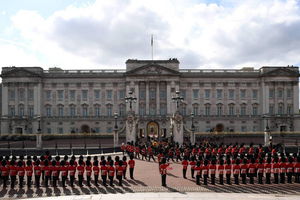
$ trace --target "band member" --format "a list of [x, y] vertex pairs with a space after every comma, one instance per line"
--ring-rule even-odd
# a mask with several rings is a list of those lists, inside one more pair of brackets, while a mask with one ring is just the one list
[[162, 160], [159, 168], [162, 180], [162, 186], [166, 187], [167, 186], [166, 183], [167, 167], [169, 166], [169, 163], [166, 163], [166, 158], [163, 158]]
[[226, 178], [226, 182], [227, 184], [231, 184], [231, 173], [232, 167], [231, 163], [229, 159], [227, 159], [226, 162], [225, 166]]
[[73, 159], [71, 159], [70, 162], [70, 164], [68, 168], [69, 173], [70, 177], [70, 183], [71, 187], [74, 187], [74, 182], [75, 178], [76, 168], [75, 163]]
[[42, 154], [42, 156], [40, 156], [40, 162], [41, 174], [42, 180], [43, 182], [45, 178], [44, 171], [44, 166], [45, 158]]
[[200, 163], [199, 160], [196, 164], [195, 168], [194, 169], [196, 173], [196, 184], [199, 185], [200, 185], [201, 168]]
[[33, 173], [32, 162], [31, 160], [27, 160], [26, 164], [27, 166], [25, 167], [27, 179], [27, 187], [29, 188], [31, 187], [32, 177]]
[[215, 181], [216, 167], [216, 161], [214, 158], [211, 162], [211, 164], [209, 166], [209, 170], [211, 178], [211, 184], [214, 185], [215, 185]]
[[279, 178], [280, 166], [278, 162], [278, 157], [276, 157], [274, 158], [273, 169], [274, 179], [274, 183], [277, 184], [279, 183]]
[[128, 162], [130, 174], [130, 178], [133, 179], [134, 179], [133, 174], [135, 165], [135, 161], [132, 159], [135, 157], [131, 156], [130, 155], [130, 160]]
[[34, 169], [35, 179], [35, 183], [37, 188], [41, 187], [40, 186], [41, 169], [39, 165], [40, 161], [38, 160], [36, 160], [35, 163]]
[[235, 185], [236, 183], [238, 186], [239, 182], [239, 177], [240, 171], [240, 167], [239, 163], [240, 165], [240, 160], [238, 159], [236, 159], [235, 164], [233, 167], [233, 172]]
[[11, 188], [13, 189], [15, 185], [17, 173], [18, 171], [17, 172], [17, 167], [15, 161], [16, 160], [11, 160], [9, 168], [10, 179], [11, 183]]
[[218, 170], [219, 176], [219, 182], [222, 186], [224, 183], [224, 161], [222, 158], [219, 162]]
[[50, 169], [51, 169], [52, 179], [52, 181], [53, 187], [57, 187], [57, 183], [59, 174], [58, 171], [59, 173], [59, 166], [57, 166], [57, 162], [59, 162], [54, 160], [52, 161], [52, 165]]
[[185, 155], [183, 162], [182, 160], [183, 174], [183, 178], [186, 179], [186, 174], [188, 166], [188, 163], [187, 158]]
[[176, 148], [175, 155], [176, 153], [176, 162], [178, 162], [178, 160], [182, 161], [181, 156], [181, 152], [179, 148]]
[[281, 158], [280, 169], [280, 183], [285, 183], [286, 168], [286, 158], [284, 157]]
[[174, 163], [174, 152], [172, 148], [170, 148], [168, 152], [168, 161], [171, 159]]
[[68, 167], [64, 164], [66, 164], [65, 162], [67, 161], [63, 160], [60, 162], [61, 167], [60, 168], [60, 169], [62, 181], [62, 187], [66, 187], [65, 183], [67, 179], [68, 175]]
[[107, 175], [108, 169], [106, 165], [106, 161], [105, 160], [102, 162], [101, 169], [101, 176], [103, 184], [103, 186], [107, 186], [106, 182], [107, 178]]
[[300, 183], [300, 156], [298, 156], [295, 164], [294, 165], [295, 180], [295, 183]]
[[266, 184], [271, 184], [271, 169], [272, 167], [271, 162], [271, 158], [269, 157], [268, 156], [267, 161], [265, 164], [264, 169], [265, 167], [266, 180]]
[[94, 180], [95, 186], [98, 186], [98, 182], [99, 172], [98, 160], [95, 160], [93, 164], [93, 169], [92, 167], [94, 175]]
[[113, 181], [115, 170], [114, 165], [113, 167], [114, 163], [112, 159], [109, 164], [110, 164], [109, 168], [108, 169], [108, 174], [110, 182], [110, 186], [115, 186], [113, 185]]
[[25, 172], [25, 168], [23, 162], [20, 160], [18, 163], [18, 169], [19, 183], [19, 187], [21, 188], [23, 187]]
[[2, 160], [1, 166], [2, 165], [0, 168], [1, 170], [1, 177], [3, 181], [3, 187], [6, 187], [7, 186], [7, 182], [9, 173], [9, 168], [7, 164], [7, 162], [10, 162], [6, 160]]
[[48, 187], [48, 185], [51, 175], [51, 167], [49, 165], [49, 161], [47, 160], [45, 160], [44, 165], [44, 174], [45, 178], [44, 183], [45, 181], [45, 187]]
[[241, 164], [240, 168], [241, 170], [240, 175], [242, 179], [242, 184], [246, 184], [247, 171], [248, 167], [247, 160], [245, 157], [243, 160], [243, 164]]
[[122, 163], [123, 165], [122, 161], [119, 161], [119, 163], [118, 167], [116, 167], [117, 178], [119, 181], [119, 186], [122, 186], [122, 182], [123, 170]]
[[[125, 156], [124, 155], [122, 160], [123, 160], [122, 164], [123, 170], [123, 178], [126, 179], [127, 164], [127, 157]], [[134, 154], [130, 154], [130, 156], [132, 155]]]
[[263, 179], [264, 169], [263, 159], [261, 157], [259, 160], [259, 164], [257, 164], [257, 168], [258, 178], [258, 182], [259, 184], [263, 184], [263, 180], [261, 179]]
[[[92, 169], [91, 162], [88, 160], [87, 159], [85, 169], [87, 182], [87, 186], [89, 186], [90, 188], [91, 184], [90, 185], [91, 179]], [[102, 161], [103, 162], [106, 160]]]
[[84, 169], [84, 164], [83, 160], [79, 160], [79, 166], [77, 166], [78, 176], [78, 183], [81, 188], [83, 185], [83, 179], [84, 171], [85, 167]]
[[141, 159], [140, 158], [140, 147], [137, 145], [135, 148], [135, 158]]
[[256, 175], [256, 168], [255, 159], [253, 158], [251, 158], [251, 162], [248, 166], [249, 171], [250, 183], [250, 184], [254, 184], [254, 178]]
[[115, 165], [115, 169], [116, 179], [117, 177], [117, 171], [120, 165], [120, 159], [118, 155], [117, 157], [116, 155], [114, 165]]
[[203, 180], [204, 183], [202, 184], [207, 185], [208, 174], [209, 170], [208, 164], [208, 160], [205, 160], [204, 162], [204, 166], [202, 166], [201, 171], [202, 169], [203, 178], [204, 182]]
[[142, 159], [143, 161], [144, 159], [144, 157], [146, 161], [147, 159], [147, 152], [145, 147], [144, 145], [141, 151]]
[[196, 163], [195, 160], [195, 156], [193, 156], [192, 155], [191, 160], [189, 164], [191, 167], [191, 177], [194, 178], [195, 178], [194, 175], [195, 167]]
[[152, 148], [153, 147], [149, 146], [148, 149], [149, 163], [151, 159], [152, 158], [155, 163], [155, 160]]
[[294, 161], [292, 157], [289, 157], [288, 159], [289, 163], [287, 165], [287, 181], [288, 183], [292, 183], [292, 178], [294, 165], [293, 161]]

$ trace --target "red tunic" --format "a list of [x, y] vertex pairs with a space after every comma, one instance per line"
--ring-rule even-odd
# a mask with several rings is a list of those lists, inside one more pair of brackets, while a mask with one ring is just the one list
[[257, 170], [257, 172], [260, 173], [264, 173], [264, 164], [257, 164], [257, 168], [256, 166]]
[[209, 170], [210, 174], [215, 174], [216, 172], [216, 165], [212, 164], [210, 165], [209, 166]]
[[265, 173], [269, 173], [267, 174], [271, 173], [271, 171], [272, 165], [270, 163], [266, 163], [264, 167], [265, 169]]
[[18, 167], [18, 175], [21, 176], [25, 176], [25, 167], [21, 166], [23, 167]]
[[248, 165], [247, 164], [243, 164], [240, 166], [241, 172], [241, 174], [246, 174], [247, 173]]
[[40, 176], [41, 174], [41, 167], [39, 166], [34, 166], [34, 173], [36, 176]]
[[201, 175], [201, 166], [195, 166], [195, 169], [194, 167], [196, 174], [197, 175]]
[[167, 166], [168, 168], [169, 164], [164, 163], [166, 164], [162, 164], [159, 166], [160, 172], [160, 174], [163, 175], [167, 174]]
[[249, 163], [251, 164], [248, 165], [249, 173], [255, 173], [256, 168], [256, 164]]
[[78, 174], [79, 175], [83, 175], [84, 173], [84, 169], [85, 171], [84, 166], [79, 165], [77, 168]]
[[231, 170], [232, 168], [231, 164], [226, 164], [225, 166], [225, 170], [226, 174], [231, 174]]
[[209, 167], [210, 166], [202, 166], [201, 170], [202, 170], [203, 175], [208, 175]]
[[288, 163], [287, 166], [287, 173], [293, 173], [293, 169], [294, 165], [293, 163]]
[[52, 176], [58, 176], [59, 174], [59, 167], [57, 166], [52, 166], [51, 168]]
[[218, 168], [218, 173], [222, 175], [224, 174], [224, 165], [219, 165]]
[[286, 173], [287, 172], [286, 169], [287, 168], [286, 163], [280, 163], [280, 173]]
[[26, 166], [25, 168], [26, 172], [26, 176], [32, 176], [33, 172], [33, 170], [32, 166]]
[[113, 177], [115, 172], [115, 168], [112, 166], [111, 166], [108, 168], [109, 176]]
[[107, 176], [107, 172], [108, 170], [107, 166], [101, 166], [101, 175], [103, 176]]
[[92, 172], [92, 167], [91, 166], [87, 166], [85, 167], [86, 175], [87, 176], [91, 176]]
[[44, 168], [45, 176], [51, 176], [51, 167], [49, 166], [45, 166]]
[[93, 166], [93, 169], [92, 167], [94, 174], [95, 175], [99, 175], [99, 167], [97, 166]]
[[234, 165], [233, 168], [233, 174], [235, 175], [239, 175], [240, 171], [240, 165]]
[[18, 171], [18, 168], [16, 166], [12, 165], [9, 167], [10, 171], [9, 172], [10, 176], [16, 176]]
[[120, 165], [117, 169], [117, 174], [118, 176], [122, 176], [123, 174], [123, 167], [121, 166]]
[[298, 163], [294, 164], [294, 172], [296, 173], [300, 173], [300, 162], [296, 162]]
[[188, 165], [188, 161], [187, 160], [183, 160], [182, 163], [183, 169], [187, 169]]
[[9, 167], [7, 166], [1, 166], [0, 168], [1, 172], [1, 176], [8, 176], [9, 174]]
[[68, 174], [68, 167], [66, 166], [62, 166], [60, 167], [61, 175], [62, 176], [67, 176]]
[[128, 164], [130, 168], [134, 168], [135, 164], [135, 161], [134, 160], [130, 160], [129, 159]]
[[189, 164], [191, 167], [191, 169], [195, 169], [196, 162], [195, 161], [191, 161]]
[[273, 166], [273, 173], [277, 174], [280, 173], [280, 164], [278, 163], [274, 163]]
[[76, 167], [71, 165], [71, 166], [68, 167], [68, 169], [70, 176], [75, 176], [76, 171]]

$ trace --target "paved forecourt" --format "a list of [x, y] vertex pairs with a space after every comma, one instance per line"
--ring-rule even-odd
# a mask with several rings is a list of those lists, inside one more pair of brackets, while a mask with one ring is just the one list
[[249, 194], [250, 197], [253, 194], [265, 194], [275, 195], [290, 195], [300, 197], [300, 184], [293, 183], [291, 184], [271, 184], [269, 185], [265, 184], [261, 185], [257, 184], [257, 179], [254, 185], [247, 184], [247, 185], [239, 184], [241, 185], [219, 185], [217, 180], [215, 185], [211, 185], [210, 181], [206, 187], [201, 180], [201, 185], [197, 186], [194, 179], [191, 178], [190, 169], [188, 167], [187, 179], [182, 178], [182, 165], [179, 163], [173, 163], [171, 160], [171, 168], [173, 169], [168, 171], [167, 182], [167, 187], [161, 187], [161, 177], [158, 170], [158, 163], [151, 160], [151, 162], [146, 161], [136, 160], [136, 165], [134, 173], [134, 180], [129, 179], [129, 174], [127, 170], [127, 179], [123, 181], [123, 187], [119, 187], [115, 179], [115, 187], [94, 186], [93, 181], [91, 187], [84, 185], [84, 187], [79, 187], [76, 182], [74, 189], [68, 186], [65, 188], [61, 187], [60, 181], [57, 188], [50, 187], [46, 188], [43, 185], [38, 189], [33, 186], [29, 190], [25, 186], [22, 190], [17, 186], [12, 190], [9, 186], [6, 188], [0, 187], [0, 199], [23, 198], [44, 197], [82, 195], [113, 194], [137, 193], [152, 192], [177, 192], [181, 193], [194, 192], [198, 192], [207, 194], [214, 193], [238, 193], [242, 195]]

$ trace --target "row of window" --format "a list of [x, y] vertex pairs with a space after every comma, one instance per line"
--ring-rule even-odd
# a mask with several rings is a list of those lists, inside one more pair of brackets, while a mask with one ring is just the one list
[[[51, 128], [46, 128], [46, 130], [47, 134], [58, 133], [58, 134], [62, 134], [64, 133], [64, 129], [63, 127], [59, 127], [55, 130], [54, 130]], [[94, 127], [96, 128], [91, 128], [91, 133], [102, 133], [102, 131], [100, 127]], [[72, 127], [72, 128], [69, 129], [68, 133], [77, 133], [79, 132], [78, 129]], [[111, 127], [107, 127], [105, 132], [103, 133], [111, 133], [113, 132], [113, 128]]]
[[[276, 95], [278, 99], [279, 98], [283, 98], [284, 96], [284, 90], [282, 88], [278, 88], [276, 91], [274, 88], [270, 88], [269, 91], [269, 98], [275, 98]], [[287, 89], [286, 92], [286, 97], [288, 98], [292, 98], [293, 93], [292, 90], [293, 89]]]
[[[150, 89], [149, 92], [149, 98], [152, 99], [156, 99], [156, 89]], [[139, 99], [141, 100], [145, 100], [146, 98], [146, 90], [140, 90], [139, 93]], [[159, 93], [159, 98], [162, 99], [166, 99], [167, 95], [166, 94], [166, 90], [160, 90]]]
[[[45, 93], [45, 97], [47, 101], [51, 101], [53, 92], [56, 92], [58, 101], [62, 101], [66, 98], [64, 90], [56, 90], [58, 91], [47, 90]], [[69, 96], [69, 100], [71, 101], [75, 101], [76, 99], [76, 94], [80, 92], [79, 91], [73, 90], [69, 90], [68, 94]], [[88, 90], [81, 90], [81, 100], [83, 101], [87, 101], [89, 96], [89, 92], [92, 92]], [[98, 101], [99, 100], [101, 99], [101, 91], [99, 90], [93, 90], [94, 100]], [[105, 92], [106, 100], [112, 100], [113, 96], [113, 90], [106, 90]], [[125, 90], [120, 90], [119, 89], [118, 94], [119, 99], [124, 99], [125, 97]]]
[[[26, 97], [26, 95], [25, 88], [21, 88], [17, 90], [17, 92], [13, 89], [9, 89], [8, 92], [8, 97], [10, 101], [14, 101], [16, 99], [16, 95], [19, 101], [25, 101]], [[34, 97], [34, 90], [32, 89], [28, 89], [27, 98], [28, 101], [32, 101]]]
[[16, 111], [15, 106], [9, 106], [9, 115], [12, 116], [18, 115], [19, 116], [23, 116], [28, 115], [29, 117], [33, 117], [34, 115], [34, 107], [32, 106], [28, 106], [27, 113], [25, 113], [24, 105], [19, 105], [17, 109], [17, 114]]

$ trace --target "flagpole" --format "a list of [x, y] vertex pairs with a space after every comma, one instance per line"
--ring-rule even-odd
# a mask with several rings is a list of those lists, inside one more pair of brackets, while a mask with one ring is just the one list
[[151, 36], [151, 44], [152, 58], [152, 62], [153, 60], [153, 33]]

